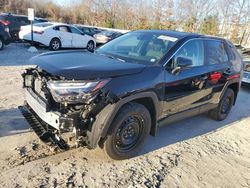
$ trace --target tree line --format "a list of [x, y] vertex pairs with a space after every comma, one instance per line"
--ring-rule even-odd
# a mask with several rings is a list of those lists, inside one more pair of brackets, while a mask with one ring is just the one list
[[46, 18], [50, 20], [68, 23], [76, 23], [104, 27], [132, 30], [141, 29], [159, 29], [176, 30], [221, 36], [229, 39], [236, 43], [250, 46], [250, 0], [135, 0], [76, 0], [68, 1], [68, 4], [64, 5], [59, 5], [50, 0], [45, 0], [41, 1], [37, 0], [0, 0], [0, 12], [9, 12], [19, 14], [27, 14], [27, 8], [34, 8], [36, 16]]

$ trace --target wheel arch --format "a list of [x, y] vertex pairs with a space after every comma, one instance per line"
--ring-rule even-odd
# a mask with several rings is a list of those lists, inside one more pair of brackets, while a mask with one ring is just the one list
[[56, 36], [57, 37], [52, 37], [49, 41], [49, 45], [48, 46], [50, 47], [52, 40], [56, 39], [60, 41], [61, 47], [63, 47], [63, 46], [62, 42], [60, 38]]
[[239, 83], [236, 82], [234, 83], [229, 84], [227, 88], [229, 88], [233, 90], [234, 94], [234, 106], [235, 104], [239, 90], [240, 86], [239, 87]]
[[158, 99], [157, 95], [153, 92], [143, 92], [126, 97], [120, 100], [116, 103], [107, 105], [96, 117], [96, 121], [92, 124], [91, 131], [88, 131], [87, 135], [88, 135], [89, 142], [88, 144], [90, 148], [95, 148], [98, 144], [102, 147], [103, 144], [110, 129], [111, 124], [119, 110], [126, 104], [132, 102], [136, 102], [145, 106], [148, 110], [151, 116], [151, 128], [150, 133], [151, 135], [155, 135], [157, 128], [157, 118], [159, 117], [161, 109], [159, 100]]

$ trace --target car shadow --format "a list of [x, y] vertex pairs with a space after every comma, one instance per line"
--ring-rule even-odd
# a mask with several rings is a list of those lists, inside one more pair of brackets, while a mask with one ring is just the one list
[[212, 119], [205, 114], [186, 119], [172, 124], [164, 126], [158, 128], [157, 133], [155, 137], [150, 136], [146, 141], [143, 149], [140, 155], [142, 155], [162, 148], [176, 143], [191, 139], [195, 137], [215, 132], [232, 125], [237, 122], [249, 117], [250, 117], [250, 100], [246, 100], [250, 98], [250, 88], [243, 87], [240, 91], [235, 105], [232, 109], [228, 117], [223, 121], [216, 121]]
[[28, 132], [30, 131], [28, 123], [26, 121], [20, 112], [17, 108], [11, 108], [13, 109], [4, 110], [0, 110], [0, 137], [6, 136], [23, 133]]

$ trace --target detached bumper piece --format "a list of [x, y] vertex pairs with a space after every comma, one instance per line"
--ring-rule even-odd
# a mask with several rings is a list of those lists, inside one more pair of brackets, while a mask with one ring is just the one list
[[45, 144], [52, 146], [58, 146], [60, 149], [65, 150], [69, 149], [69, 147], [67, 143], [61, 138], [56, 134], [48, 130], [48, 126], [37, 116], [32, 113], [32, 109], [31, 109], [27, 106], [18, 106], [19, 109], [25, 118], [26, 120], [37, 135]]

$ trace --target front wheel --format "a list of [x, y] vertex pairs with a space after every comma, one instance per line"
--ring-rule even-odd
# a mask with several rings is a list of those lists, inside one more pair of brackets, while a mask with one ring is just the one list
[[234, 95], [235, 95], [233, 90], [229, 88], [225, 91], [225, 92], [219, 103], [218, 107], [211, 111], [210, 112], [210, 116], [214, 119], [218, 121], [222, 121], [222, 120], [226, 119], [226, 118], [231, 110], [232, 107], [234, 103]]
[[87, 43], [87, 47], [86, 47], [88, 51], [93, 52], [94, 52], [95, 48], [95, 44], [94, 41], [90, 40], [92, 41], [90, 41]]
[[61, 47], [61, 42], [58, 38], [54, 38], [50, 41], [49, 48], [50, 50], [55, 51], [59, 50]]
[[2, 50], [4, 46], [4, 42], [2, 38], [0, 38], [0, 50]]
[[112, 123], [111, 128], [109, 132], [106, 140], [104, 144], [104, 149], [109, 156], [113, 159], [118, 160], [130, 158], [136, 156], [139, 152], [142, 146], [142, 144], [145, 139], [149, 134], [151, 125], [151, 117], [149, 111], [143, 105], [136, 103], [129, 103], [124, 106], [119, 111]]

